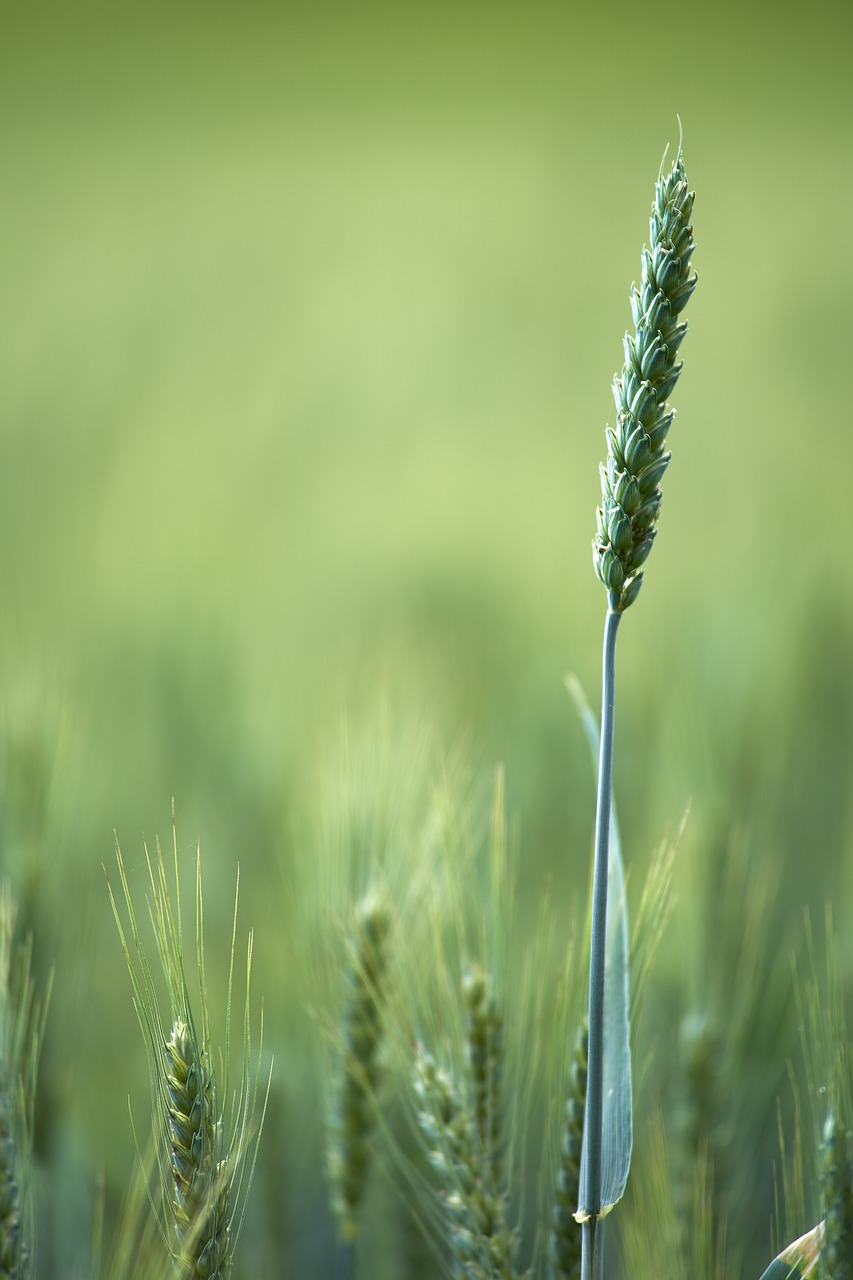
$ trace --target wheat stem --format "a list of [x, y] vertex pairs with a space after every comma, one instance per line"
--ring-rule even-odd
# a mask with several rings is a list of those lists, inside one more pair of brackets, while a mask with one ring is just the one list
[[610, 607], [606, 617], [603, 652], [603, 692], [596, 825], [591, 933], [588, 1024], [588, 1072], [585, 1119], [586, 1151], [583, 1192], [584, 1205], [588, 1216], [583, 1224], [584, 1252], [583, 1280], [594, 1274], [595, 1224], [601, 1205], [601, 1163], [604, 1055], [603, 1042], [608, 858], [612, 801], [612, 778], [615, 711], [615, 656], [617, 632], [621, 615], [615, 593], [609, 593]]

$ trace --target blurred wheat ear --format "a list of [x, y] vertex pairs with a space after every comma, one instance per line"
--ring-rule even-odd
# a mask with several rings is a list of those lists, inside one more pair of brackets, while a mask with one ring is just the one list
[[5, 880], [0, 886], [0, 1277], [21, 1280], [30, 1275], [34, 1244], [32, 1215], [31, 1170], [35, 1100], [38, 1066], [50, 988], [43, 1000], [38, 997], [31, 971], [32, 939], [16, 940], [16, 904]]
[[823, 1219], [823, 1239], [821, 1251], [822, 1269], [827, 1280], [848, 1280], [853, 1274], [853, 1138], [831, 1113], [827, 1118], [823, 1129], [821, 1196]]
[[585, 1021], [578, 1029], [572, 1059], [569, 1094], [566, 1103], [552, 1225], [549, 1241], [549, 1275], [552, 1280], [579, 1280], [581, 1268], [581, 1228], [574, 1217], [580, 1196], [580, 1166], [587, 1078], [588, 1028]]
[[438, 1197], [444, 1237], [449, 1241], [452, 1274], [462, 1280], [515, 1280], [517, 1273], [514, 1262], [518, 1233], [509, 1226], [507, 1210], [509, 1198], [504, 1164], [500, 1088], [503, 1048], [502, 1020], [488, 974], [476, 967], [463, 978], [462, 992], [466, 1013], [466, 1066], [465, 1087], [461, 1089], [452, 1072], [440, 1067], [422, 1045], [417, 1048], [414, 1067], [414, 1089], [418, 1107], [418, 1122], [428, 1149], [428, 1158], [438, 1176]]
[[235, 902], [231, 939], [222, 1079], [218, 1080], [213, 1064], [205, 972], [201, 864], [197, 855], [195, 890], [195, 960], [199, 990], [200, 1017], [196, 1018], [189, 995], [183, 939], [177, 842], [174, 838], [174, 889], [170, 884], [159, 843], [153, 863], [146, 848], [148, 876], [148, 911], [168, 1003], [162, 1013], [158, 990], [141, 935], [125, 866], [118, 848], [117, 863], [133, 949], [132, 954], [116, 899], [110, 886], [110, 898], [132, 984], [134, 1000], [148, 1056], [153, 1121], [162, 1195], [162, 1233], [179, 1275], [228, 1280], [252, 1179], [264, 1113], [255, 1129], [263, 1023], [257, 1065], [252, 1067], [249, 996], [252, 960], [252, 933], [248, 936], [246, 987], [242, 1033], [240, 1081], [232, 1092], [228, 1082], [238, 893]]
[[380, 895], [371, 892], [363, 898], [356, 909], [352, 936], [349, 943], [350, 961], [347, 973], [347, 994], [340, 1024], [341, 1058], [337, 1095], [334, 1104], [328, 1144], [328, 1163], [333, 1192], [333, 1206], [337, 1215], [343, 1240], [351, 1253], [358, 1227], [357, 1213], [365, 1192], [370, 1158], [370, 1142], [375, 1120], [375, 1096], [379, 1080], [388, 937], [391, 916]]
[[466, 1014], [466, 1057], [472, 1096], [472, 1108], [475, 1128], [483, 1159], [487, 1162], [493, 1183], [499, 1184], [503, 1174], [503, 1163], [501, 1078], [503, 1055], [503, 1023], [489, 977], [477, 966], [468, 971], [463, 978], [462, 991]]

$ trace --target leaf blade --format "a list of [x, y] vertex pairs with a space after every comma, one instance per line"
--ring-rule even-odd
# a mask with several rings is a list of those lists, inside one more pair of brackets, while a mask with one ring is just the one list
[[[618, 1202], [624, 1193], [630, 1168], [633, 1140], [633, 1120], [630, 1031], [629, 978], [628, 974], [629, 940], [624, 868], [619, 827], [614, 803], [611, 814], [608, 872], [604, 1014], [604, 1075], [602, 1141], [602, 1207], [599, 1216], [605, 1216]], [[578, 680], [573, 676], [567, 676], [566, 686], [573, 701], [589, 746], [594, 774], [597, 780], [599, 753], [599, 726]], [[581, 1162], [581, 1188], [584, 1184], [585, 1142]]]

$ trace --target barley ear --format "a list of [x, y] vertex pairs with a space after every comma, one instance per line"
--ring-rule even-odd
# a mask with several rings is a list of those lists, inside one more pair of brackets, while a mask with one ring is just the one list
[[853, 1273], [853, 1151], [853, 1137], [839, 1125], [834, 1115], [830, 1114], [825, 1123], [823, 1132], [821, 1194], [824, 1223], [824, 1237], [821, 1252], [821, 1271], [826, 1280], [848, 1280]]
[[642, 251], [642, 273], [640, 287], [632, 286], [631, 307], [635, 332], [624, 337], [625, 367], [612, 383], [617, 415], [615, 427], [607, 429], [607, 462], [601, 466], [602, 501], [597, 513], [597, 532], [592, 546], [595, 570], [619, 612], [628, 608], [636, 598], [642, 584], [643, 566], [651, 550], [661, 502], [660, 481], [672, 456], [664, 447], [673, 416], [667, 402], [682, 370], [677, 355], [688, 326], [678, 318], [695, 288], [697, 276], [689, 270], [694, 244], [690, 219], [695, 196], [688, 189], [680, 146], [674, 164], [665, 178], [662, 169], [657, 182], [650, 224], [650, 245]]
[[328, 1156], [329, 1172], [333, 1190], [333, 1203], [344, 1242], [353, 1242], [357, 1233], [357, 1211], [364, 1195], [370, 1158], [370, 1142], [375, 1120], [375, 1097], [380, 1075], [380, 1054], [390, 918], [387, 908], [377, 894], [368, 894], [360, 903], [355, 914], [353, 934], [350, 940], [350, 962], [347, 974], [347, 993], [341, 1023], [342, 1050], [338, 1090], [329, 1137]]
[[581, 1269], [582, 1230], [575, 1218], [580, 1196], [580, 1171], [587, 1076], [588, 1030], [586, 1021], [578, 1028], [572, 1059], [569, 1094], [566, 1102], [552, 1225], [549, 1241], [549, 1275], [552, 1280], [579, 1280]]
[[31, 1165], [36, 1081], [48, 994], [44, 1001], [39, 1000], [31, 973], [32, 947], [30, 938], [20, 944], [15, 938], [16, 908], [9, 886], [4, 881], [0, 886], [0, 1279], [23, 1280], [31, 1273], [33, 1246], [31, 1187]]

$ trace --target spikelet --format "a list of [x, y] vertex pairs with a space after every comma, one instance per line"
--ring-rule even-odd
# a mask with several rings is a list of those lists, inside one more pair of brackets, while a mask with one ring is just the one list
[[617, 413], [615, 428], [607, 428], [607, 463], [601, 466], [602, 502], [597, 512], [597, 534], [592, 546], [595, 571], [610, 594], [613, 607], [623, 612], [636, 598], [642, 582], [642, 567], [652, 547], [661, 501], [660, 481], [671, 458], [664, 445], [674, 415], [667, 403], [683, 366], [676, 358], [688, 326], [678, 318], [695, 288], [697, 277], [689, 271], [694, 244], [690, 219], [695, 195], [688, 190], [680, 147], [669, 175], [658, 177], [650, 224], [650, 248], [643, 248], [641, 287], [632, 286], [631, 307], [636, 334], [624, 336], [625, 365], [612, 384]]
[[823, 1128], [821, 1193], [824, 1225], [824, 1234], [821, 1252], [821, 1271], [826, 1280], [848, 1280], [853, 1274], [853, 1156], [851, 1135], [839, 1125], [834, 1115], [830, 1113]]
[[581, 1265], [582, 1230], [574, 1217], [579, 1202], [580, 1188], [580, 1163], [582, 1146], [587, 1074], [588, 1028], [585, 1019], [577, 1032], [571, 1067], [570, 1091], [566, 1104], [552, 1226], [549, 1241], [549, 1274], [552, 1280], [579, 1280]]
[[36, 1078], [47, 1002], [38, 999], [31, 973], [31, 939], [19, 945], [15, 941], [16, 908], [8, 884], [0, 884], [0, 1280], [22, 1280], [30, 1274], [32, 1255], [32, 1235], [30, 1182]]
[[379, 1079], [383, 1004], [390, 916], [382, 900], [372, 892], [362, 899], [356, 911], [347, 981], [347, 995], [341, 1025], [343, 1049], [338, 1090], [329, 1137], [328, 1160], [334, 1207], [344, 1241], [353, 1241], [357, 1233], [357, 1211], [365, 1193], [370, 1155], [370, 1143], [375, 1121], [375, 1095]]
[[[200, 1023], [194, 1019], [187, 983], [183, 945], [177, 847], [175, 839], [175, 890], [171, 890], [159, 845], [154, 865], [146, 853], [149, 877], [149, 912], [168, 997], [169, 1023], [163, 1026], [156, 986], [141, 937], [123, 861], [117, 849], [118, 868], [136, 957], [134, 962], [112, 889], [110, 897], [133, 987], [135, 1005], [146, 1044], [152, 1093], [152, 1111], [163, 1204], [162, 1232], [179, 1275], [204, 1280], [226, 1280], [230, 1276], [263, 1123], [263, 1113], [253, 1145], [252, 1131], [259, 1077], [251, 1068], [249, 989], [253, 937], [250, 932], [247, 956], [247, 989], [243, 1023], [241, 1074], [238, 1087], [231, 1098], [227, 1078], [230, 1043], [231, 992], [236, 934], [236, 901], [231, 943], [223, 1080], [220, 1090], [213, 1067], [204, 963], [203, 918], [200, 860], [196, 863], [196, 952], [201, 1012]], [[222, 1097], [230, 1102], [227, 1115]], [[246, 1178], [251, 1146], [254, 1150]]]

